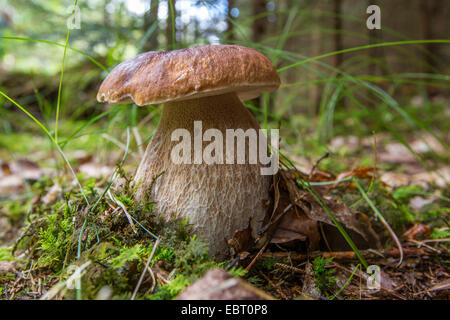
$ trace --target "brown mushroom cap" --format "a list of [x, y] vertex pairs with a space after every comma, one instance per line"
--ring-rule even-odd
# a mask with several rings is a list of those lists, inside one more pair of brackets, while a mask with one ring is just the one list
[[252, 99], [267, 91], [274, 91], [280, 86], [280, 80], [272, 63], [266, 56], [253, 49], [236, 45], [206, 45], [166, 52], [146, 52], [119, 64], [106, 78], [101, 85], [97, 97], [98, 102], [121, 103], [127, 103], [132, 101], [140, 106], [161, 103], [169, 101], [176, 101], [235, 92], [241, 100]]

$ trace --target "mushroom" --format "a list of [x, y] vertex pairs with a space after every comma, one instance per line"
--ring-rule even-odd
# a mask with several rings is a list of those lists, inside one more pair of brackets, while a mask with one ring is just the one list
[[[186, 145], [198, 146], [197, 137], [204, 138], [202, 130], [214, 129], [225, 136], [228, 129], [241, 129], [245, 132], [249, 129], [260, 130], [258, 122], [241, 101], [255, 98], [267, 91], [274, 91], [280, 86], [280, 80], [273, 65], [267, 57], [253, 49], [236, 45], [207, 45], [166, 52], [149, 52], [141, 54], [116, 66], [102, 83], [97, 96], [98, 102], [127, 103], [132, 101], [139, 106], [164, 103], [161, 118], [135, 175], [136, 199], [141, 200], [147, 197], [155, 201], [154, 211], [168, 220], [187, 218], [197, 234], [209, 242], [211, 255], [224, 256], [227, 250], [227, 241], [239, 230], [246, 228], [251, 220], [253, 236], [260, 230], [267, 208], [271, 176], [261, 174], [262, 163], [249, 163], [247, 154], [245, 163], [206, 163], [192, 151], [185, 155], [193, 163], [173, 163], [172, 150], [180, 143], [173, 140], [173, 134], [178, 128], [191, 135]], [[225, 148], [219, 149], [214, 156], [226, 157]], [[200, 143], [204, 150], [209, 143], [204, 139]], [[194, 126], [201, 120], [201, 128]]]

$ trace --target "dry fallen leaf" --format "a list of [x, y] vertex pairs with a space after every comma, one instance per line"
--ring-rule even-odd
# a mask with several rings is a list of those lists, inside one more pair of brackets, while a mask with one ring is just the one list
[[97, 164], [92, 162], [88, 162], [79, 166], [78, 170], [86, 176], [86, 177], [91, 178], [91, 177], [95, 178], [99, 178], [107, 176], [110, 176], [114, 170], [114, 168], [110, 166], [108, 166]]
[[246, 252], [250, 250], [255, 243], [255, 240], [252, 235], [251, 220], [250, 218], [247, 228], [246, 228], [242, 230], [237, 230], [233, 236], [232, 238], [227, 241], [229, 245], [234, 251], [235, 254], [241, 254], [242, 252]]
[[338, 175], [336, 179], [336, 180], [340, 180], [344, 179], [348, 177], [355, 177], [363, 179], [371, 179], [374, 177], [374, 173], [379, 169], [372, 167], [361, 166], [348, 171], [343, 172]]
[[6, 198], [12, 195], [17, 195], [22, 193], [25, 191], [26, 185], [29, 181], [36, 181], [45, 175], [50, 174], [54, 170], [48, 169], [40, 168], [38, 164], [34, 162], [27, 159], [19, 159], [18, 161], [6, 163], [7, 162], [2, 162], [1, 166], [0, 175], [0, 198]]
[[430, 184], [435, 184], [441, 188], [447, 188], [450, 183], [450, 167], [446, 166], [447, 167], [442, 167], [437, 169], [433, 172], [425, 172], [417, 173], [411, 176], [411, 184], [418, 185], [423, 187], [428, 188]]
[[58, 195], [60, 195], [62, 190], [60, 185], [57, 183], [55, 183], [48, 191], [46, 195], [41, 199], [44, 204], [48, 204], [52, 203], [56, 201], [58, 197]]
[[280, 244], [290, 242], [296, 240], [304, 241], [309, 240], [309, 246], [311, 250], [316, 250], [319, 248], [320, 236], [317, 221], [314, 221], [308, 218], [304, 215], [297, 216], [294, 210], [289, 210], [282, 218], [270, 242]]
[[4, 162], [5, 163], [1, 163], [0, 177], [4, 175], [5, 176], [11, 175], [12, 173], [12, 171], [8, 163]]
[[390, 172], [386, 172], [381, 175], [380, 180], [386, 185], [393, 188], [396, 188], [409, 185], [411, 180], [409, 175], [401, 173]]
[[428, 292], [432, 291], [449, 290], [450, 290], [450, 279], [447, 279], [435, 285], [428, 289], [427, 290]]
[[21, 176], [17, 175], [10, 175], [0, 178], [0, 200], [4, 195], [7, 196], [11, 194], [17, 193], [18, 194], [22, 192], [24, 188], [25, 184], [25, 182]]
[[409, 203], [410, 207], [413, 211], [419, 211], [425, 206], [431, 203], [432, 203], [438, 199], [438, 197], [424, 198], [420, 196], [413, 196], [415, 197], [411, 198]]
[[[330, 250], [346, 250], [348, 245], [335, 227], [332, 221], [324, 209], [314, 198], [309, 191], [304, 190], [297, 186], [295, 178], [286, 171], [281, 171], [274, 180], [273, 201], [273, 209], [268, 210], [268, 218], [262, 231], [263, 233], [257, 241], [253, 238], [250, 226], [245, 229], [236, 231], [233, 237], [227, 243], [233, 248], [235, 254], [247, 253], [255, 249], [260, 249], [267, 243], [285, 244], [295, 241], [307, 241], [309, 250], [319, 250], [322, 237]], [[339, 202], [332, 198], [324, 196], [323, 200], [336, 218], [350, 233], [352, 237], [359, 236], [355, 241], [363, 248], [380, 248], [379, 238], [371, 228], [369, 219], [359, 219], [362, 213], [354, 212], [344, 204]], [[372, 168], [361, 168], [354, 171], [354, 174], [368, 175]], [[319, 222], [331, 227], [322, 227], [319, 231]], [[329, 241], [334, 246], [328, 246]]]
[[396, 142], [394, 143], [390, 143], [385, 146], [385, 152], [378, 152], [378, 160], [381, 162], [385, 162], [401, 164], [410, 163], [416, 163], [417, 161], [413, 154], [401, 143]]
[[426, 153], [432, 151], [442, 154], [446, 152], [446, 150], [442, 144], [434, 137], [431, 135], [427, 133], [426, 133], [419, 139], [415, 140], [410, 143], [411, 148], [416, 152], [419, 153]]
[[397, 286], [396, 284], [386, 272], [382, 270], [380, 270], [380, 284], [383, 288], [388, 290], [392, 290]]
[[209, 271], [200, 279], [184, 290], [177, 298], [177, 300], [273, 300], [274, 298], [263, 291], [251, 285], [245, 281], [239, 278], [235, 278], [224, 270], [218, 269], [214, 269]]
[[[380, 248], [380, 243], [378, 237], [371, 227], [364, 224], [357, 219], [357, 213], [353, 211], [344, 204], [328, 196], [324, 196], [323, 200], [334, 216], [344, 227], [352, 231], [362, 237], [369, 245], [369, 247]], [[286, 172], [282, 171], [281, 174], [287, 187], [291, 201], [297, 205], [306, 215], [309, 218], [314, 221], [322, 222], [331, 226], [334, 226], [334, 224], [323, 207], [316, 201], [314, 197], [309, 191], [300, 189], [294, 180], [290, 178]]]
[[393, 172], [386, 172], [381, 175], [380, 180], [386, 185], [393, 188], [396, 188], [409, 185], [417, 185], [422, 187], [426, 189], [431, 185], [435, 184], [441, 188], [446, 188], [450, 183], [450, 167], [444, 167], [438, 168], [434, 171], [423, 171], [412, 174], [399, 173]]
[[10, 272], [14, 272], [15, 268], [14, 269], [15, 262], [13, 261], [0, 261], [0, 274], [5, 274]]
[[360, 146], [360, 138], [359, 138], [355, 136], [335, 136], [331, 141], [330, 146], [330, 150], [334, 152], [338, 152], [339, 150], [344, 148], [347, 152], [352, 153], [356, 152]]
[[403, 235], [403, 237], [409, 240], [414, 240], [418, 235], [422, 233], [426, 235], [432, 234], [431, 233], [431, 229], [429, 226], [422, 224], [415, 224], [415, 225], [406, 231]]

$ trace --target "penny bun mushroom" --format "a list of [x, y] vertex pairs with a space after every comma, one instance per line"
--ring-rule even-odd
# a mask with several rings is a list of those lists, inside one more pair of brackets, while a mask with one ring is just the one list
[[[193, 146], [197, 143], [195, 138], [204, 134], [194, 127], [194, 122], [201, 121], [203, 131], [214, 129], [222, 132], [225, 144], [226, 129], [259, 130], [260, 126], [249, 110], [245, 108], [241, 101], [255, 98], [267, 91], [274, 91], [280, 86], [280, 80], [272, 63], [267, 57], [253, 49], [235, 45], [207, 45], [166, 52], [147, 52], [119, 64], [102, 83], [97, 96], [98, 102], [119, 103], [133, 102], [140, 106], [164, 103], [160, 120], [134, 178], [137, 188], [136, 199], [141, 200], [147, 196], [155, 202], [154, 211], [168, 220], [179, 218], [188, 219], [196, 234], [209, 241], [211, 255], [224, 256], [227, 252], [227, 241], [238, 230], [246, 228], [251, 220], [253, 233], [260, 229], [266, 212], [272, 176], [261, 174], [261, 164], [249, 163], [247, 154], [245, 163], [206, 163], [196, 156], [194, 150], [187, 156], [193, 163], [173, 163], [172, 151], [179, 142], [173, 140], [172, 133], [179, 128], [190, 134], [189, 144]], [[209, 143], [203, 140], [201, 144], [203, 150]], [[226, 158], [224, 146], [222, 158]]]

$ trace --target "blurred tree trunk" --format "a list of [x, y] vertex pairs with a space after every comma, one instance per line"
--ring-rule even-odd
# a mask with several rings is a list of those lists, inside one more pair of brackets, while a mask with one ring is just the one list
[[[167, 0], [168, 4], [168, 11], [166, 33], [167, 44], [167, 48], [172, 50], [176, 49], [176, 27], [172, 22], [172, 20], [175, 24], [176, 18], [176, 0]], [[171, 5], [173, 8], [173, 17], [172, 14]]]
[[103, 13], [103, 23], [105, 27], [109, 27], [110, 25], [110, 15], [107, 9], [108, 5], [110, 1], [111, 0], [104, 0]]
[[[267, 17], [263, 17], [254, 20], [252, 26], [252, 40], [255, 42], [260, 42], [264, 37], [266, 33], [267, 27]], [[253, 0], [253, 17], [255, 17], [266, 12], [266, 1], [264, 0]]]
[[[443, 1], [418, 0], [419, 10], [420, 15], [421, 35], [421, 39], [433, 39], [434, 32], [433, 31], [433, 22], [435, 18], [439, 11], [444, 9], [440, 6], [443, 2]], [[437, 47], [432, 44], [424, 44], [424, 48], [428, 51], [424, 53], [424, 61], [427, 63], [424, 67], [424, 72], [435, 72], [437, 68], [437, 65], [435, 57], [437, 56]]]
[[233, 0], [228, 0], [227, 22], [227, 33], [228, 37], [227, 38], [228, 42], [232, 42], [235, 40], [234, 31], [234, 27], [232, 22], [231, 21], [233, 18], [231, 14], [231, 9], [235, 7], [235, 1]]
[[[262, 17], [254, 20], [252, 26], [252, 39], [254, 43], [259, 43], [264, 37], [266, 33], [267, 23], [267, 17]], [[265, 12], [266, 12], [266, 4], [265, 0], [252, 0], [252, 14], [254, 18]], [[262, 108], [263, 104], [263, 100], [262, 96], [257, 98], [256, 98], [251, 101], [253, 105], [257, 108]]]
[[[322, 49], [322, 40], [321, 33], [319, 30], [323, 16], [320, 12], [323, 10], [323, 2], [318, 1], [317, 3], [313, 4], [314, 15], [314, 19], [317, 30], [311, 33], [311, 57], [320, 56]], [[310, 95], [310, 100], [312, 104], [312, 107], [308, 109], [310, 117], [313, 117], [319, 114], [320, 105], [321, 97], [321, 92], [324, 88], [318, 83], [312, 87], [309, 91]], [[311, 81], [317, 80], [320, 78], [316, 75], [311, 72]]]
[[[149, 10], [145, 13], [144, 17], [144, 21], [143, 30], [144, 36], [148, 37], [143, 47], [143, 51], [153, 51], [158, 50], [159, 46], [158, 39], [159, 28], [158, 23], [158, 18], [159, 0], [148, 0], [150, 5]], [[150, 36], [147, 34], [151, 32]]]
[[196, 18], [193, 23], [194, 23], [194, 42], [195, 42], [199, 39], [201, 38], [201, 34], [199, 24], [199, 22]]
[[[341, 17], [342, 11], [342, 0], [333, 0], [333, 27], [334, 31], [333, 40], [333, 51], [339, 51], [343, 49], [342, 40], [342, 21]], [[338, 54], [333, 56], [333, 66], [337, 68], [340, 66], [343, 60], [343, 54]]]
[[[368, 73], [375, 76], [377, 75], [381, 75], [382, 71], [378, 63], [381, 62], [386, 66], [387, 62], [384, 55], [384, 51], [383, 47], [379, 47], [375, 48], [371, 48], [369, 51], [369, 56], [371, 61], [368, 67]], [[369, 44], [379, 43], [383, 42], [382, 29], [374, 29], [372, 30], [368, 29]], [[372, 5], [379, 5], [379, 1], [375, 0], [367, 0], [367, 6]]]

